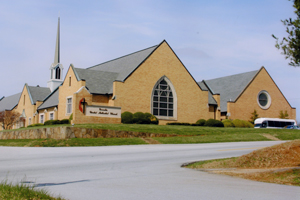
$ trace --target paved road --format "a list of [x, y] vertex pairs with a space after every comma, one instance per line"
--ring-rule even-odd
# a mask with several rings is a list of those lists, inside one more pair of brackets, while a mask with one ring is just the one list
[[243, 142], [238, 143], [198, 144], [176, 145], [147, 145], [98, 147], [42, 148], [0, 147], [0, 176], [3, 180], [6, 176], [10, 180], [18, 181], [25, 177], [27, 182], [34, 184], [39, 188], [45, 188], [54, 194], [60, 194], [64, 197], [71, 200], [96, 199], [107, 199], [111, 200], [118, 199], [147, 199], [181, 199], [228, 199], [232, 200], [261, 199], [290, 199], [300, 199], [300, 187], [280, 185], [256, 182], [222, 175], [211, 174], [179, 167], [184, 163], [201, 160], [237, 156], [250, 152], [257, 148], [273, 145], [280, 142]]

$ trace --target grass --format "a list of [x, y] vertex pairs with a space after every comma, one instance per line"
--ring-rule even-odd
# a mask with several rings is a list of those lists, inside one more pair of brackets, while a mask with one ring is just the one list
[[50, 200], [64, 200], [60, 197], [52, 197], [47, 191], [43, 189], [39, 190], [36, 190], [34, 186], [27, 185], [22, 183], [18, 184], [13, 184], [6, 181], [2, 181], [0, 184], [0, 199], [3, 200], [37, 200], [41, 199]]
[[[296, 168], [300, 166], [300, 140], [293, 140], [295, 141], [288, 142], [270, 147], [254, 151], [252, 153], [235, 158], [220, 159], [214, 160], [202, 161], [190, 164], [187, 167], [195, 169], [225, 169], [225, 170], [217, 173], [222, 173], [243, 178], [259, 181], [300, 186], [300, 169]], [[243, 169], [247, 169], [242, 173], [237, 173], [233, 171], [225, 171], [229, 168], [234, 168], [238, 170]], [[249, 173], [248, 169], [264, 169], [263, 171], [256, 173]], [[279, 171], [273, 171], [279, 169], [283, 169], [285, 168], [292, 168], [287, 170]], [[265, 171], [265, 169], [271, 169], [271, 171]]]
[[[178, 137], [157, 137], [153, 139], [163, 144], [174, 144], [197, 143], [207, 143], [228, 142], [251, 141], [267, 141], [271, 139], [265, 137], [262, 135], [267, 134], [273, 136], [281, 140], [291, 140], [300, 139], [300, 130], [276, 129], [265, 129], [243, 128], [220, 128], [210, 127], [190, 126], [168, 125], [151, 125], [129, 124], [79, 124], [74, 127], [98, 129], [106, 129], [124, 131], [155, 133], [167, 134], [171, 135], [175, 135]], [[32, 140], [0, 140], [0, 146], [96, 146], [119, 145], [126, 145], [145, 144], [144, 140], [137, 138], [104, 138], [86, 139], [75, 138], [67, 140], [38, 140], [40, 139]], [[48, 126], [32, 127], [31, 129], [44, 128], [60, 126], [71, 126], [69, 125], [52, 125]], [[30, 129], [31, 128], [23, 128], [22, 130]]]
[[140, 138], [73, 138], [71, 139], [62, 139], [58, 140], [54, 139], [24, 139], [20, 140], [16, 139], [6, 140], [0, 140], [0, 146], [9, 146], [28, 147], [65, 147], [86, 146], [103, 146], [124, 145], [131, 145], [148, 144], [145, 142]]

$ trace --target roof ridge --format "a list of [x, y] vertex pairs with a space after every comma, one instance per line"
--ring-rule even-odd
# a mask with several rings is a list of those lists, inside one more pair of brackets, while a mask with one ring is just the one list
[[99, 66], [100, 65], [101, 65], [114, 61], [125, 57], [130, 56], [132, 55], [146, 50], [159, 46], [160, 45], [156, 45], [149, 47], [145, 49], [140, 50], [129, 54], [127, 54], [123, 56], [110, 60], [96, 65], [86, 68], [87, 69], [88, 69]]
[[243, 74], [257, 72], [261, 70], [259, 69], [260, 70], [255, 70], [241, 73], [230, 75], [216, 78], [210, 79], [205, 80], [205, 81], [209, 81], [219, 79], [230, 77], [241, 75]]
[[120, 74], [117, 72], [113, 72], [100, 70], [96, 70], [87, 68], [73, 68], [77, 70], [77, 69], [82, 70], [91, 70], [97, 72], [102, 72], [109, 73]]

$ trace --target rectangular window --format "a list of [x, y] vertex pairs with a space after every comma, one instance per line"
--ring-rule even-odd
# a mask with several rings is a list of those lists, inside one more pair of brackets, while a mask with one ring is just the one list
[[25, 105], [25, 96], [24, 94], [23, 105]]
[[54, 120], [54, 113], [49, 113], [49, 120]]
[[40, 123], [42, 123], [43, 125], [44, 121], [44, 114], [41, 114], [40, 117]]
[[71, 77], [69, 77], [69, 86], [71, 86]]
[[72, 112], [72, 98], [67, 98], [67, 114], [71, 114]]
[[29, 118], [28, 123], [28, 125], [31, 125], [31, 118]]

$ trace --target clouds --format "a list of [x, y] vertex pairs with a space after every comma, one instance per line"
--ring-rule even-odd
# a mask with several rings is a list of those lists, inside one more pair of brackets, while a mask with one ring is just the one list
[[286, 34], [280, 20], [293, 16], [292, 2], [279, 0], [247, 1], [227, 0], [229, 1], [179, 0], [172, 1], [148, 0], [134, 0], [124, 1], [118, 0], [106, 1], [76, 1], [66, 0], [40, 1], [36, 0], [20, 1], [5, 1], [0, 4], [0, 40], [1, 74], [6, 74], [1, 79], [4, 84], [0, 85], [0, 96], [7, 96], [19, 92], [25, 84], [46, 86], [49, 76], [49, 66], [53, 63], [58, 12], [60, 12], [61, 22], [61, 61], [66, 70], [71, 62], [77, 67], [84, 68], [104, 62], [157, 44], [166, 39], [187, 68], [198, 81], [255, 70], [264, 65], [289, 101], [290, 98], [292, 106], [298, 107], [298, 115], [300, 115], [300, 97], [295, 88], [299, 83], [298, 79], [300, 70], [288, 66], [288, 62], [274, 46], [275, 42], [271, 34], [281, 37]]

